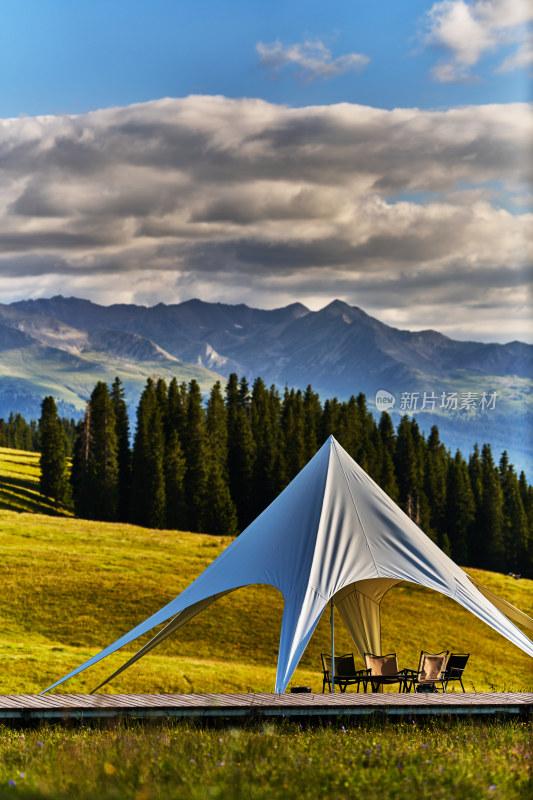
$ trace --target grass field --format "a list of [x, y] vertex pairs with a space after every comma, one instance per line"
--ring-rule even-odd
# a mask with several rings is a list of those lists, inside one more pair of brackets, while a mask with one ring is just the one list
[[36, 730], [17, 731], [0, 727], [0, 798], [102, 800], [125, 797], [134, 800], [207, 800], [214, 797], [230, 800], [293, 800], [325, 800], [354, 800], [365, 797], [447, 800], [479, 800], [485, 798], [504, 800], [531, 800], [531, 730], [523, 723], [440, 721], [429, 724], [366, 723], [362, 726], [307, 728], [293, 723], [261, 725], [245, 729], [204, 729], [168, 722], [153, 726], [132, 725], [107, 729], [46, 727]]
[[[0, 693], [37, 693], [124, 633], [177, 595], [231, 542], [229, 538], [183, 532], [150, 530], [131, 525], [102, 523], [27, 511], [52, 511], [38, 492], [38, 454], [0, 449], [0, 501], [15, 510], [0, 507], [0, 570], [3, 590], [0, 594]], [[105, 688], [110, 692], [269, 691], [273, 689], [283, 602], [280, 593], [270, 586], [247, 586], [223, 598]], [[473, 653], [465, 676], [468, 689], [529, 689], [533, 684], [530, 658], [451, 600], [409, 583], [389, 591], [383, 602], [383, 652], [398, 652], [401, 666], [416, 667], [420, 648], [435, 652], [445, 649]], [[293, 685], [304, 684], [321, 691], [320, 653], [329, 649], [329, 611], [321, 620], [293, 678]], [[527, 613], [533, 614], [533, 581], [515, 580], [503, 575], [469, 570], [477, 579]], [[133, 645], [66, 683], [60, 691], [88, 691], [96, 686], [138, 648]], [[336, 638], [337, 652], [353, 651], [353, 645], [337, 615]]]
[[[32, 693], [40, 691], [137, 624], [178, 594], [230, 543], [228, 538], [180, 532], [147, 530], [138, 527], [0, 510], [0, 559], [3, 591], [0, 595], [0, 693]], [[270, 586], [250, 586], [226, 596], [106, 687], [109, 692], [154, 692], [273, 691], [283, 597]], [[383, 649], [399, 654], [400, 667], [417, 665], [420, 648], [435, 652], [446, 649], [473, 653], [465, 676], [468, 690], [524, 690], [532, 687], [531, 659], [451, 600], [408, 583], [389, 592], [383, 603]], [[329, 649], [329, 612], [323, 616], [291, 682], [321, 690], [320, 653]], [[533, 611], [533, 582], [472, 570], [480, 581], [531, 615]], [[92, 689], [138, 648], [133, 647], [114, 655], [60, 687], [60, 691], [83, 692]], [[354, 650], [351, 641], [337, 616], [336, 639], [338, 652]]]
[[12, 510], [63, 516], [70, 515], [65, 510], [56, 508], [50, 501], [39, 493], [40, 459], [39, 453], [21, 451], [0, 447], [0, 509]]
[[[208, 729], [173, 722], [145, 725], [130, 723], [101, 726], [47, 726], [23, 730], [0, 726], [0, 799], [50, 800], [131, 798], [135, 800], [181, 800], [291, 798], [351, 800], [365, 796], [441, 800], [528, 800], [531, 796], [531, 727], [523, 723], [494, 720], [383, 723], [367, 720], [360, 724], [307, 727], [287, 722], [235, 728]], [[98, 523], [30, 511], [50, 511], [38, 494], [38, 455], [1, 450], [0, 465], [0, 694], [37, 693], [173, 598], [227, 546], [231, 539], [183, 532], [149, 530], [127, 525]], [[107, 692], [273, 691], [282, 608], [282, 596], [269, 586], [251, 586], [226, 596], [105, 688]], [[420, 649], [469, 651], [473, 654], [465, 676], [467, 690], [532, 690], [531, 659], [453, 602], [430, 591], [406, 584], [388, 593], [383, 604], [383, 652], [398, 651], [401, 666], [416, 666]], [[329, 618], [325, 613], [291, 682], [321, 690], [320, 653], [329, 649]], [[528, 613], [533, 613], [533, 582], [470, 569], [477, 579]], [[93, 688], [126, 659], [133, 649], [108, 659], [60, 687], [60, 691], [84, 692]], [[354, 649], [338, 617], [336, 635], [338, 652]]]

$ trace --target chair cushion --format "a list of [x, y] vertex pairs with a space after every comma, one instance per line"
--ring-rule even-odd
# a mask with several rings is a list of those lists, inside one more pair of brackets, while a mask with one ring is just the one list
[[371, 669], [371, 674], [377, 676], [397, 675], [398, 671], [397, 655], [393, 655], [384, 657], [373, 656], [367, 654], [365, 657], [367, 668]]
[[419, 682], [440, 680], [446, 660], [446, 655], [427, 655], [425, 654], [421, 660], [420, 669]]

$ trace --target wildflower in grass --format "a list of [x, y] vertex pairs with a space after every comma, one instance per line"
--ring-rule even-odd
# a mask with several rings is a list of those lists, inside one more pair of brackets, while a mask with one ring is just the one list
[[16, 783], [12, 778], [9, 782], [9, 786], [15, 786], [16, 784]]
[[108, 762], [107, 762], [105, 763], [104, 764], [104, 770], [107, 775], [113, 775], [116, 771], [116, 770], [115, 766]]
[[493, 784], [492, 784], [488, 787], [490, 791], [498, 789], [497, 788], [497, 786]]

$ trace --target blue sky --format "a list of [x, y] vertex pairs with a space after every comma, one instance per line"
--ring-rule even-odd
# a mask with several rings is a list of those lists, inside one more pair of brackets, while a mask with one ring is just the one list
[[[71, 113], [147, 101], [166, 96], [179, 97], [191, 94], [220, 94], [230, 97], [255, 97], [296, 106], [350, 102], [386, 108], [403, 107], [437, 108], [474, 103], [499, 103], [528, 99], [529, 81], [524, 69], [497, 73], [496, 68], [515, 45], [509, 42], [483, 52], [469, 80], [442, 84], [431, 77], [431, 69], [442, 55], [437, 44], [423, 41], [428, 28], [427, 13], [434, 5], [423, 0], [365, 0], [334, 0], [326, 2], [232, 0], [228, 2], [159, 0], [45, 0], [9, 0], [3, 3], [0, 33], [1, 116]], [[330, 50], [332, 59], [355, 52], [369, 57], [368, 65], [359, 72], [348, 71], [330, 80], [297, 78], [297, 68], [281, 70], [276, 76], [261, 66], [256, 48], [259, 42], [270, 44], [278, 41], [285, 46], [319, 40]]]
[[79, 295], [101, 302], [177, 302], [191, 297], [272, 307], [299, 300], [316, 309], [337, 296], [398, 327], [434, 327], [459, 338], [533, 340], [529, 302], [531, 205], [530, 159], [531, 7], [526, 0], [399, 0], [308, 2], [125, 0], [3, 0], [0, 31], [0, 292], [5, 301], [58, 293]]

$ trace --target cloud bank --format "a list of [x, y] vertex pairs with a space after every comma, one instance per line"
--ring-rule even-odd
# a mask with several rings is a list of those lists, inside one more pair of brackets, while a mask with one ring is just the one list
[[463, 337], [504, 340], [531, 339], [527, 295], [532, 213], [511, 213], [512, 199], [527, 196], [527, 149], [531, 134], [531, 110], [524, 104], [462, 108], [439, 112], [404, 109], [389, 111], [347, 104], [292, 109], [257, 100], [234, 100], [223, 97], [190, 96], [70, 116], [0, 120], [0, 291], [4, 302], [24, 296], [75, 294], [104, 302], [173, 302], [191, 297], [272, 307], [298, 299], [315, 308], [338, 296], [362, 307], [389, 323], [414, 327], [433, 327]]
[[433, 69], [433, 77], [444, 83], [468, 81], [473, 79], [472, 69], [484, 56], [507, 48], [511, 51], [499, 64], [496, 71], [505, 72], [527, 67], [532, 61], [531, 33], [527, 25], [533, 18], [533, 7], [528, 0], [474, 0], [468, 3], [463, 0], [442, 0], [433, 5], [426, 16], [426, 30], [424, 36], [426, 43], [443, 50], [446, 55]]

